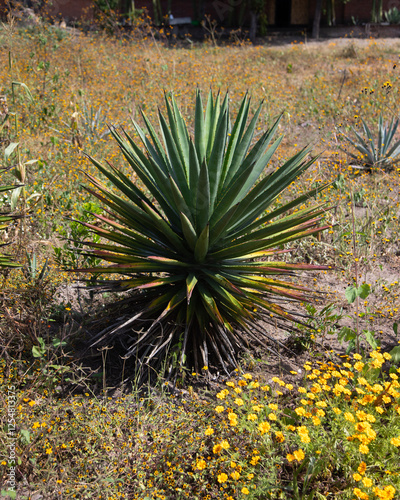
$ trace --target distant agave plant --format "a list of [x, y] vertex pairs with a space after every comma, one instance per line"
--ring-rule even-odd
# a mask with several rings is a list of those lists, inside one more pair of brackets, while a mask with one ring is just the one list
[[173, 97], [166, 94], [167, 119], [159, 112], [161, 139], [143, 112], [148, 136], [136, 122], [134, 126], [145, 151], [125, 132], [123, 136], [113, 128], [112, 133], [127, 161], [145, 189], [139, 188], [138, 183], [110, 164], [106, 168], [91, 157], [92, 162], [108, 180], [109, 189], [98, 179], [87, 175], [95, 189], [86, 189], [100, 200], [108, 216], [93, 214], [98, 220], [97, 225], [83, 224], [101, 237], [101, 242], [87, 242], [88, 252], [108, 262], [108, 266], [79, 270], [85, 272], [120, 275], [121, 279], [97, 282], [100, 291], [132, 291], [118, 308], [117, 319], [95, 336], [92, 345], [101, 345], [118, 339], [125, 348], [127, 356], [135, 356], [138, 362], [158, 369], [169, 362], [177, 367], [185, 365], [196, 369], [218, 363], [227, 371], [237, 365], [237, 357], [248, 345], [249, 340], [265, 344], [266, 335], [259, 322], [262, 318], [278, 326], [298, 321], [297, 314], [287, 309], [287, 303], [308, 301], [312, 291], [285, 278], [300, 270], [325, 269], [329, 267], [286, 263], [273, 258], [284, 251], [282, 245], [326, 229], [319, 225], [325, 210], [323, 204], [313, 208], [297, 208], [326, 186], [315, 189], [273, 209], [273, 201], [315, 161], [307, 159], [309, 148], [303, 149], [276, 170], [261, 176], [283, 137], [273, 141], [280, 119], [252, 145], [261, 104], [247, 126], [250, 102], [247, 96], [243, 99], [232, 129], [230, 125], [228, 95], [222, 103], [219, 95], [214, 99], [211, 92], [204, 112], [201, 93], [197, 91], [194, 130], [192, 137]]
[[395, 136], [399, 125], [399, 119], [395, 120], [393, 118], [387, 127], [384, 123], [382, 115], [380, 115], [378, 125], [378, 135], [375, 142], [372, 132], [366, 123], [362, 118], [364, 137], [357, 132], [353, 127], [351, 131], [355, 134], [353, 138], [344, 135], [344, 139], [354, 147], [359, 152], [356, 154], [346, 151], [345, 152], [359, 164], [361, 164], [359, 168], [363, 168], [367, 170], [378, 169], [389, 171], [393, 169], [393, 165], [399, 162], [400, 150], [400, 140], [395, 140]]
[[[14, 220], [19, 217], [18, 215], [6, 213], [0, 213], [0, 235], [6, 229], [10, 222]], [[8, 255], [0, 252], [0, 269], [21, 267], [20, 265], [13, 261], [11, 257]], [[7, 185], [1, 186], [0, 184], [0, 193], [8, 191], [15, 189], [19, 187], [18, 185]], [[6, 169], [0, 169], [0, 174], [4, 173]], [[0, 248], [5, 246], [8, 244], [0, 243]]]

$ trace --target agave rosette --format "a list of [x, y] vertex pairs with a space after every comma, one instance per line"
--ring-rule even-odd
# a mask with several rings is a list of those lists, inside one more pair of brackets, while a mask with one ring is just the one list
[[362, 118], [364, 137], [352, 128], [355, 138], [344, 135], [344, 139], [352, 145], [359, 153], [356, 154], [346, 151], [348, 155], [359, 163], [361, 162], [363, 167], [367, 169], [376, 168], [386, 170], [392, 169], [394, 164], [399, 163], [400, 149], [400, 140], [395, 140], [395, 138], [399, 123], [399, 119], [393, 120], [387, 125], [384, 123], [382, 115], [380, 115], [378, 125], [378, 136], [375, 143], [373, 135], [366, 122]]
[[92, 187], [86, 189], [101, 201], [107, 215], [94, 215], [99, 223], [85, 225], [102, 238], [100, 243], [87, 242], [90, 254], [103, 259], [108, 265], [81, 271], [122, 276], [121, 279], [98, 282], [101, 290], [133, 292], [129, 302], [131, 310], [100, 332], [93, 342], [97, 345], [116, 337], [123, 338], [127, 356], [134, 355], [144, 363], [162, 362], [169, 351], [178, 353], [181, 365], [188, 360], [197, 369], [213, 360], [221, 363], [225, 369], [236, 364], [237, 356], [247, 344], [249, 337], [264, 343], [266, 337], [257, 324], [262, 315], [282, 326], [286, 321], [297, 321], [295, 313], [288, 310], [288, 303], [308, 300], [311, 291], [285, 277], [293, 275], [299, 270], [324, 269], [328, 267], [289, 263], [277, 260], [274, 255], [284, 252], [283, 245], [323, 230], [319, 223], [326, 211], [325, 205], [304, 208], [306, 201], [326, 186], [321, 186], [278, 207], [272, 208], [277, 197], [313, 163], [308, 148], [303, 149], [278, 168], [263, 176], [267, 165], [283, 138], [275, 138], [280, 118], [253, 143], [257, 121], [261, 111], [261, 104], [248, 124], [250, 100], [247, 96], [243, 99], [234, 124], [230, 125], [228, 95], [223, 99], [210, 95], [204, 112], [201, 93], [197, 92], [196, 99], [194, 132], [192, 137], [173, 96], [165, 95], [168, 120], [159, 111], [160, 137], [142, 112], [147, 133], [134, 121], [134, 127], [142, 143], [142, 148], [127, 134], [113, 128], [112, 132], [126, 160], [143, 186], [110, 164], [106, 167], [94, 159], [89, 158], [111, 185], [112, 189], [88, 174]]

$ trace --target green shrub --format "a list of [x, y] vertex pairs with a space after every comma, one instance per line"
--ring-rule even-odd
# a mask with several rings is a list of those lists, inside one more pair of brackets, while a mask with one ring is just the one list
[[256, 324], [262, 318], [279, 327], [297, 320], [296, 312], [287, 309], [286, 302], [303, 302], [309, 300], [310, 290], [281, 277], [292, 276], [297, 270], [324, 269], [328, 267], [284, 263], [274, 257], [285, 252], [284, 244], [320, 231], [319, 222], [325, 211], [324, 206], [297, 208], [326, 186], [320, 186], [274, 209], [274, 200], [315, 161], [308, 158], [309, 149], [305, 148], [288, 160], [278, 169], [273, 168], [264, 176], [265, 169], [283, 137], [273, 140], [281, 118], [251, 146], [261, 105], [247, 126], [250, 104], [248, 96], [243, 99], [234, 126], [230, 128], [228, 96], [221, 102], [219, 94], [214, 101], [211, 92], [204, 114], [201, 93], [197, 92], [193, 138], [172, 96], [165, 96], [169, 123], [159, 112], [162, 143], [144, 112], [142, 114], [150, 139], [136, 122], [135, 129], [145, 147], [145, 153], [128, 134], [122, 135], [114, 128], [112, 133], [137, 178], [146, 189], [111, 165], [107, 168], [91, 157], [92, 162], [107, 179], [109, 188], [92, 176], [87, 175], [95, 188], [86, 188], [107, 207], [108, 217], [96, 214], [97, 224], [81, 223], [102, 238], [101, 242], [87, 241], [90, 254], [112, 264], [107, 267], [85, 269], [84, 272], [119, 274], [123, 278], [98, 283], [101, 291], [132, 291], [131, 299], [124, 313], [118, 310], [118, 320], [99, 334], [94, 343], [107, 342], [118, 337], [126, 348], [126, 354], [160, 369], [167, 356], [169, 369], [187, 364], [197, 369], [218, 362], [225, 370], [236, 365], [237, 356], [248, 344], [249, 339], [264, 344], [266, 335]]

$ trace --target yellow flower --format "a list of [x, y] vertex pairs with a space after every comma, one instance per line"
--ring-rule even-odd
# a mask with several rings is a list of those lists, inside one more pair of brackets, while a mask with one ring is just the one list
[[46, 454], [48, 454], [48, 455], [52, 454], [53, 450], [52, 451], [52, 447], [50, 447], [46, 449]]
[[293, 452], [293, 455], [296, 460], [300, 462], [305, 458], [305, 455], [302, 449], [300, 449]]
[[260, 460], [262, 458], [258, 455], [255, 456], [251, 458], [253, 459], [250, 460], [250, 464], [254, 466], [256, 466]]
[[206, 467], [206, 461], [203, 459], [196, 461], [196, 468], [199, 470], [204, 470]]
[[370, 478], [364, 477], [362, 480], [363, 483], [365, 487], [371, 487], [373, 483], [373, 482]]
[[230, 448], [229, 442], [227, 440], [223, 440], [221, 443], [221, 445], [222, 449], [226, 450]]
[[368, 494], [367, 494], [358, 488], [354, 488], [353, 492], [356, 497], [362, 500], [368, 500], [369, 498]]
[[232, 381], [228, 381], [227, 383], [226, 381], [226, 385], [229, 387], [235, 388], [233, 387], [235, 387], [235, 383]]
[[359, 466], [357, 470], [358, 470], [358, 471], [362, 476], [365, 472], [366, 470], [366, 463], [362, 461]]
[[278, 420], [277, 419], [276, 415], [272, 413], [271, 412], [268, 416], [269, 420], [274, 421]]
[[216, 412], [219, 413], [223, 412], [224, 411], [224, 407], [222, 406], [217, 406], [215, 409]]
[[288, 453], [286, 457], [289, 462], [291, 462], [295, 460], [295, 459], [294, 455], [290, 454], [289, 455]]
[[262, 435], [268, 432], [269, 431], [271, 427], [269, 423], [267, 422], [261, 422], [258, 427], [258, 428]]
[[248, 380], [252, 380], [252, 378], [253, 378], [251, 374], [247, 373], [243, 375], [243, 379], [244, 378]]
[[356, 481], [360, 481], [362, 478], [362, 476], [358, 473], [354, 473], [353, 475], [353, 479]]
[[345, 412], [344, 415], [345, 419], [350, 422], [354, 422], [355, 420], [353, 414], [349, 412]]
[[368, 454], [369, 452], [369, 448], [365, 444], [361, 444], [360, 443], [359, 448], [360, 453], [364, 454]]
[[304, 408], [300, 407], [296, 408], [295, 407], [295, 411], [298, 416], [304, 416], [306, 412]]
[[391, 500], [393, 499], [396, 492], [395, 488], [393, 486], [389, 485], [384, 487], [384, 489], [381, 489], [377, 487], [373, 488], [373, 491], [377, 497], [383, 500]]
[[366, 430], [370, 428], [370, 426], [369, 422], [359, 422], [355, 424], [355, 429], [359, 432], [366, 432]]
[[213, 446], [213, 453], [216, 454], [220, 453], [222, 451], [222, 447], [221, 444], [218, 444]]
[[271, 410], [276, 411], [278, 410], [278, 405], [273, 403], [269, 404], [268, 406]]
[[238, 480], [240, 478], [240, 474], [236, 471], [235, 471], [231, 473], [231, 476], [233, 480]]
[[243, 406], [244, 403], [242, 399], [240, 398], [236, 398], [235, 400], [235, 404], [238, 406]]
[[216, 396], [217, 398], [221, 400], [225, 399], [225, 398], [229, 393], [229, 391], [224, 389], [225, 390], [220, 391]]
[[335, 414], [339, 415], [341, 412], [341, 410], [339, 408], [335, 407], [334, 406], [333, 410]]
[[210, 427], [208, 427], [205, 431], [205, 435], [208, 436], [212, 435], [214, 433], [214, 429]]
[[314, 416], [312, 417], [313, 423], [316, 427], [317, 426], [321, 424], [321, 420], [316, 416]]
[[227, 474], [223, 473], [222, 473], [220, 474], [219, 474], [217, 478], [218, 482], [222, 484], [223, 483], [225, 483], [228, 479], [228, 478]]
[[354, 368], [359, 372], [361, 372], [364, 366], [364, 363], [359, 361], [354, 364]]
[[304, 435], [308, 435], [308, 430], [306, 426], [299, 426], [297, 429], [298, 433], [300, 436]]
[[32, 426], [32, 429], [35, 429], [40, 427], [40, 423], [39, 422], [35, 422]]
[[252, 413], [251, 415], [250, 413], [247, 417], [247, 420], [252, 421], [258, 420], [256, 419], [258, 418], [256, 414]]
[[254, 478], [254, 474], [251, 473], [247, 475], [247, 479], [250, 480], [252, 480]]
[[399, 437], [395, 437], [391, 439], [390, 443], [397, 447], [400, 447], [400, 435]]
[[241, 491], [244, 495], [248, 495], [249, 493], [249, 491], [247, 487], [243, 487]]
[[361, 360], [362, 358], [362, 356], [360, 354], [356, 353], [354, 354], [353, 355], [353, 359], [357, 360]]
[[275, 431], [275, 436], [277, 440], [277, 441], [281, 443], [285, 441], [285, 438], [282, 432], [281, 431], [277, 431], [276, 433]]

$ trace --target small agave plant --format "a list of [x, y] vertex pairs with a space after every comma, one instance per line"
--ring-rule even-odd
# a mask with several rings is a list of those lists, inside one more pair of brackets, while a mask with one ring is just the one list
[[[18, 215], [0, 212], [0, 235], [6, 229], [10, 222], [18, 218]], [[0, 269], [11, 268], [16, 268], [21, 266], [14, 261], [13, 261], [11, 257], [8, 255], [0, 252]], [[6, 192], [19, 187], [18, 185], [0, 185], [0, 193]], [[9, 245], [5, 243], [0, 243], [0, 247], [3, 247]], [[0, 174], [4, 173], [6, 169], [0, 169]]]
[[191, 133], [173, 97], [166, 94], [167, 119], [159, 112], [160, 134], [156, 132], [146, 115], [142, 113], [147, 133], [134, 121], [134, 126], [142, 144], [141, 148], [128, 134], [112, 129], [112, 134], [136, 177], [129, 175], [109, 164], [107, 168], [94, 159], [89, 158], [108, 181], [108, 187], [92, 176], [88, 177], [93, 186], [86, 189], [100, 200], [107, 215], [92, 214], [99, 220], [96, 224], [83, 223], [102, 239], [97, 242], [87, 242], [88, 253], [104, 260], [108, 265], [79, 271], [112, 275], [108, 281], [97, 281], [99, 291], [132, 291], [121, 302], [115, 320], [94, 337], [92, 346], [119, 341], [126, 350], [126, 356], [134, 356], [140, 365], [149, 365], [155, 369], [188, 366], [200, 371], [203, 366], [220, 366], [227, 371], [237, 365], [238, 355], [253, 342], [265, 343], [267, 336], [259, 321], [264, 319], [279, 327], [298, 321], [301, 316], [288, 309], [290, 303], [309, 301], [312, 292], [292, 280], [296, 271], [329, 268], [304, 264], [292, 264], [277, 260], [276, 256], [285, 252], [284, 245], [322, 230], [320, 223], [326, 209], [323, 205], [304, 208], [305, 201], [327, 186], [322, 186], [281, 205], [273, 205], [277, 197], [313, 163], [308, 148], [301, 150], [277, 169], [265, 169], [283, 138], [274, 139], [280, 119], [252, 145], [261, 104], [248, 124], [250, 100], [247, 96], [243, 99], [235, 121], [231, 128], [228, 95], [222, 100], [219, 94], [214, 100], [211, 91], [204, 111], [201, 94], [198, 90], [196, 97], [194, 129]]
[[362, 168], [366, 170], [379, 169], [389, 171], [393, 169], [394, 164], [399, 163], [400, 149], [400, 140], [395, 140], [395, 136], [399, 125], [399, 119], [395, 120], [393, 118], [387, 126], [380, 115], [378, 125], [378, 135], [375, 142], [372, 132], [366, 123], [362, 118], [364, 137], [352, 127], [354, 138], [344, 135], [344, 139], [354, 147], [359, 152], [355, 154], [347, 151], [345, 151], [349, 156], [357, 162], [357, 168]]

